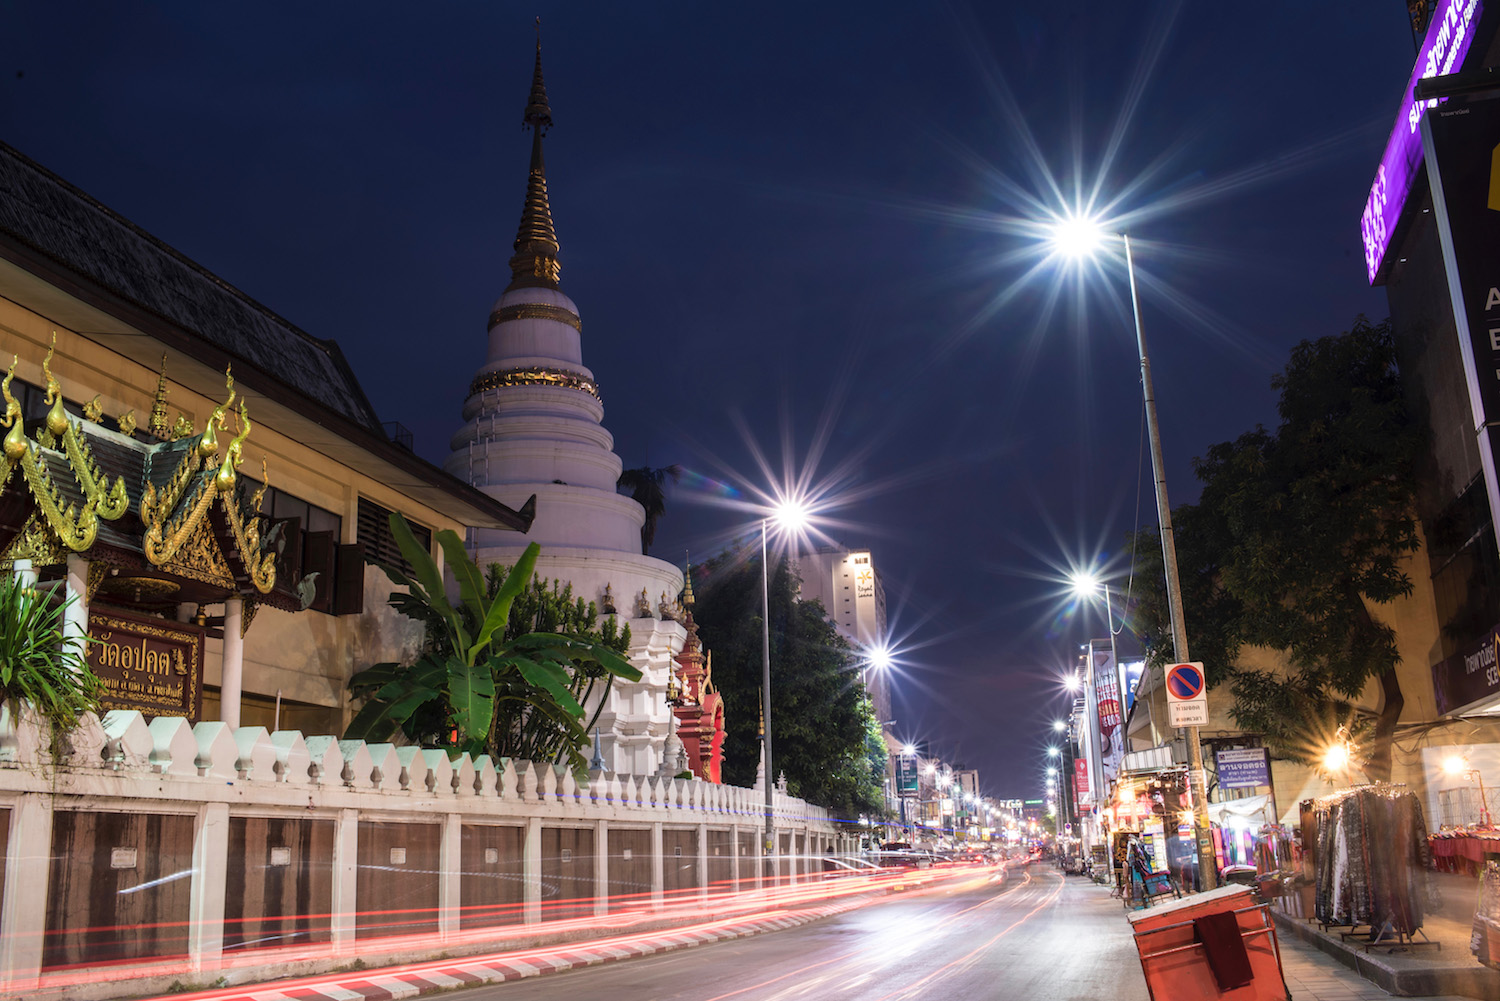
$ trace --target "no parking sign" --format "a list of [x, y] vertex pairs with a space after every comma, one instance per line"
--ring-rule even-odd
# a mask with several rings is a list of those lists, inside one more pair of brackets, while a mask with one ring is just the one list
[[1169, 665], [1164, 673], [1169, 715], [1169, 725], [1175, 727], [1205, 726], [1208, 721], [1207, 701], [1205, 688], [1204, 665], [1200, 662]]

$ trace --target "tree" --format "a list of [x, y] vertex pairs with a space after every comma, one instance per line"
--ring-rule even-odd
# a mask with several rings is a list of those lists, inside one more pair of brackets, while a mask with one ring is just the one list
[[[1191, 651], [1206, 664], [1210, 682], [1228, 679], [1234, 702], [1231, 714], [1240, 726], [1267, 734], [1288, 756], [1311, 759], [1372, 677], [1380, 682], [1383, 704], [1369, 726], [1367, 770], [1377, 779], [1389, 779], [1392, 740], [1404, 702], [1396, 671], [1399, 660], [1393, 629], [1374, 618], [1369, 608], [1412, 593], [1402, 562], [1420, 546], [1415, 517], [1415, 460], [1421, 444], [1421, 433], [1404, 404], [1388, 321], [1373, 325], [1362, 317], [1343, 335], [1301, 342], [1271, 386], [1280, 391], [1276, 432], [1259, 427], [1232, 442], [1216, 445], [1194, 465], [1203, 487], [1199, 502], [1173, 515]], [[1163, 594], [1155, 594], [1143, 606], [1148, 644], [1159, 662], [1170, 648]], [[1286, 675], [1237, 666], [1241, 648], [1252, 645], [1284, 652]], [[1160, 550], [1149, 530], [1137, 538], [1138, 572], [1160, 579]]]
[[[399, 512], [391, 515], [391, 530], [411, 571], [376, 562], [394, 584], [407, 589], [392, 594], [390, 606], [426, 625], [427, 639], [422, 655], [411, 665], [379, 663], [355, 675], [348, 684], [367, 700], [346, 731], [350, 739], [385, 740], [399, 732], [423, 745], [537, 761], [565, 761], [577, 775], [585, 774], [589, 730], [578, 694], [602, 680], [606, 691], [616, 676], [638, 681], [641, 675], [609, 643], [617, 640], [611, 623], [607, 633], [510, 632], [512, 609], [530, 581], [540, 547], [532, 543], [509, 573], [492, 574], [488, 584], [453, 530], [441, 530], [436, 536], [458, 585], [460, 604], [455, 607], [447, 599], [443, 577], [431, 555], [417, 542]], [[519, 617], [528, 626], [536, 620]]]
[[[780, 561], [769, 580], [773, 768], [787, 777], [788, 791], [848, 819], [884, 812], [881, 783], [886, 753], [868, 696], [861, 684], [853, 652], [826, 617], [820, 603], [797, 600], [797, 581], [787, 561]], [[758, 731], [762, 677], [762, 573], [758, 555], [734, 548], [698, 569], [703, 579], [694, 613], [705, 648], [713, 654], [713, 679], [724, 700], [726, 727], [724, 779], [733, 785], [752, 786], [760, 758]]]
[[681, 475], [682, 467], [675, 464], [661, 468], [642, 467], [622, 471], [617, 481], [617, 490], [629, 493], [633, 500], [641, 505], [645, 513], [645, 520], [641, 529], [642, 554], [646, 555], [653, 541], [657, 522], [666, 510], [665, 482], [669, 478], [675, 484]]

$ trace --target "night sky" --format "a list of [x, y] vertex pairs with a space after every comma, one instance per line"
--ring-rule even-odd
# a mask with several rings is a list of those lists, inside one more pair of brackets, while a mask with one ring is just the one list
[[535, 14], [542, 14], [545, 74], [555, 125], [547, 140], [547, 171], [566, 291], [584, 316], [584, 359], [599, 380], [616, 449], [628, 466], [681, 464], [692, 472], [674, 491], [653, 554], [705, 559], [750, 521], [711, 500], [765, 481], [750, 453], [836, 481], [834, 539], [875, 551], [901, 655], [895, 732], [975, 768], [992, 795], [1036, 797], [1050, 721], [1062, 710], [1058, 673], [1103, 616], [1067, 605], [1060, 570], [1100, 558], [1124, 568], [1124, 532], [1156, 518], [1142, 446], [1138, 366], [1122, 264], [1078, 273], [1052, 263], [1019, 223], [1095, 187], [1133, 235], [1174, 504], [1196, 499], [1191, 459], [1275, 416], [1269, 381], [1298, 340], [1342, 332], [1358, 313], [1384, 317], [1384, 294], [1366, 287], [1357, 222], [1414, 57], [1404, 4], [861, 3], [295, 4], [0, 4], [0, 137], [315, 336], [337, 340], [382, 418], [407, 425], [422, 456], [441, 462], [486, 344], [486, 316], [505, 285], [530, 148], [520, 122], [532, 70]]

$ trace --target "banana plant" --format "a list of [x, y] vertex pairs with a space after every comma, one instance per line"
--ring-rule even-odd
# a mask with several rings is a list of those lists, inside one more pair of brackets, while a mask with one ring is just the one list
[[367, 699], [345, 733], [349, 739], [386, 740], [401, 731], [407, 739], [453, 750], [550, 761], [565, 761], [576, 772], [584, 771], [588, 732], [573, 684], [576, 675], [640, 680], [640, 672], [603, 644], [578, 637], [532, 632], [507, 640], [506, 629], [514, 600], [531, 581], [540, 547], [532, 543], [493, 593], [456, 532], [441, 530], [436, 535], [457, 585], [458, 604], [450, 603], [437, 562], [415, 538], [399, 512], [391, 514], [392, 533], [411, 572], [373, 560], [394, 583], [408, 590], [391, 596], [391, 607], [425, 624], [429, 632], [426, 652], [410, 665], [379, 663], [355, 675], [348, 684]]

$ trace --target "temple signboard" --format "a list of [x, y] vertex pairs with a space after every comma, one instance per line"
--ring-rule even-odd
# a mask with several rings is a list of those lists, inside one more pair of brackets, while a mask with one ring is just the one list
[[191, 624], [130, 615], [110, 610], [90, 612], [87, 660], [102, 685], [102, 704], [105, 709], [137, 710], [147, 716], [182, 716], [195, 723], [201, 718], [204, 630]]

